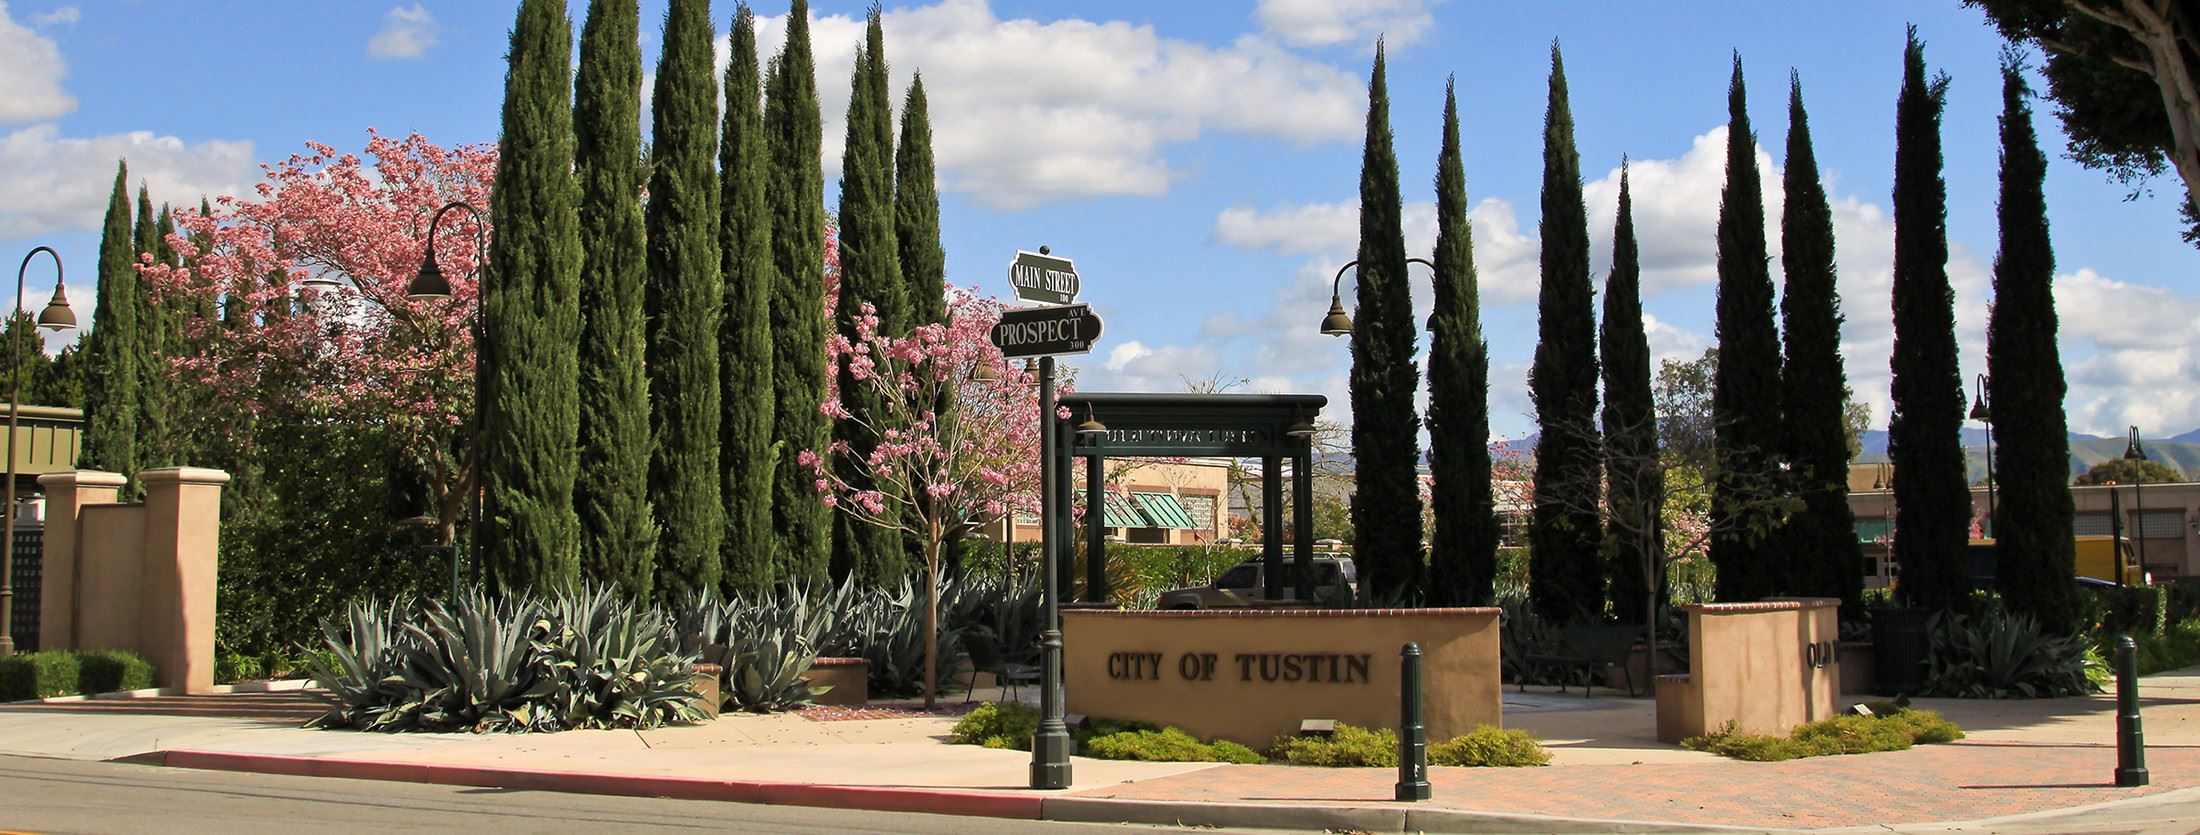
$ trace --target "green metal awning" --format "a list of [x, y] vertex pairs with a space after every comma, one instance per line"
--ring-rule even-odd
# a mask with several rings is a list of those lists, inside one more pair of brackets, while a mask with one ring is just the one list
[[1188, 512], [1173, 494], [1164, 493], [1133, 492], [1132, 500], [1151, 521], [1150, 527], [1181, 529], [1199, 529]]
[[1123, 500], [1117, 494], [1107, 493], [1103, 501], [1104, 517], [1107, 528], [1138, 528], [1153, 527], [1133, 502]]

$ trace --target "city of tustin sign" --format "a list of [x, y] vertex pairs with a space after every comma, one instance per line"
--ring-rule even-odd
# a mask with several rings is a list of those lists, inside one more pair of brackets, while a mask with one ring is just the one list
[[1005, 357], [1011, 358], [1088, 353], [1102, 331], [1101, 319], [1087, 305], [1073, 305], [1005, 310], [990, 334], [991, 342], [1002, 350]]

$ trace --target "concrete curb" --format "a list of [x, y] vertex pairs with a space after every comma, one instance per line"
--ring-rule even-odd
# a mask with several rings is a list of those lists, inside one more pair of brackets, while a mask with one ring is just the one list
[[224, 695], [298, 691], [308, 689], [313, 681], [309, 679], [288, 679], [286, 680], [244, 682], [214, 686], [205, 693], [191, 694], [181, 687], [150, 688], [92, 694], [83, 694], [0, 702], [0, 707], [45, 704], [62, 704], [92, 701], [124, 701], [136, 699], [163, 698], [191, 695]]
[[323, 777], [377, 780], [608, 795], [668, 798], [1033, 820], [1041, 819], [1042, 796], [922, 789], [593, 774], [514, 769], [375, 762], [321, 758], [170, 749], [142, 760], [170, 767]]

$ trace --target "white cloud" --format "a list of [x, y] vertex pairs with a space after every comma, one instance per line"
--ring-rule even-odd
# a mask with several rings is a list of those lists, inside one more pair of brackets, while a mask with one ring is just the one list
[[2200, 328], [2200, 300], [2163, 288], [2116, 281], [2087, 268], [2056, 277], [2054, 289], [2069, 388], [2069, 423], [2073, 430], [2109, 436], [2120, 435], [2126, 426], [2137, 425], [2153, 437], [2180, 433], [2200, 422], [2200, 360], [2192, 351], [2192, 334]]
[[67, 69], [54, 42], [13, 21], [8, 14], [5, 2], [0, 2], [0, 79], [6, 79], [0, 86], [0, 124], [40, 121], [54, 118], [76, 110], [77, 100], [60, 85]]
[[386, 59], [406, 59], [418, 57], [438, 43], [438, 27], [431, 13], [422, 5], [417, 3], [409, 7], [394, 7], [384, 14], [382, 27], [369, 38], [366, 53], [372, 57]]
[[77, 7], [72, 5], [59, 7], [51, 11], [32, 15], [32, 20], [36, 25], [43, 26], [66, 25], [72, 26], [81, 20], [81, 10]]
[[1266, 31], [1295, 46], [1310, 47], [1366, 42], [1371, 48], [1374, 37], [1382, 36], [1388, 46], [1399, 47], [1416, 41], [1434, 24], [1432, 9], [1442, 0], [1261, 0], [1255, 15]]
[[30, 237], [59, 230], [97, 228], [107, 204], [118, 159], [128, 159], [131, 185], [146, 183], [155, 201], [195, 205], [201, 197], [235, 193], [256, 174], [252, 143], [239, 141], [208, 141], [196, 143], [143, 131], [86, 138], [62, 138], [54, 125], [44, 123], [0, 136], [0, 239]]
[[[1222, 47], [1163, 37], [1151, 27], [1120, 22], [1003, 20], [982, 0], [943, 0], [933, 5], [887, 11], [883, 19], [897, 105], [914, 72], [925, 75], [942, 187], [998, 209], [1023, 209], [1049, 202], [1105, 195], [1160, 196], [1185, 175], [1166, 160], [1166, 149], [1216, 130], [1276, 138], [1299, 144], [1357, 138], [1366, 107], [1363, 81], [1333, 67], [1301, 58], [1262, 38], [1248, 36]], [[814, 19], [811, 27], [821, 107], [826, 117], [823, 159], [828, 176], [838, 176], [852, 58], [865, 24], [859, 17], [835, 16]], [[768, 61], [784, 41], [784, 16], [758, 19], [759, 56]]]
[[[1716, 283], [1716, 229], [1726, 177], [1726, 127], [1722, 124], [1693, 139], [1688, 150], [1675, 160], [1647, 159], [1632, 161], [1628, 167], [1633, 217], [1641, 262], [1643, 291], [1646, 296], [1673, 289]], [[1584, 197], [1592, 239], [1593, 274], [1601, 279], [1609, 270], [1611, 240], [1616, 220], [1620, 169], [1615, 166], [1599, 179], [1584, 184]], [[1779, 254], [1780, 171], [1760, 144], [1756, 151], [1760, 180], [1766, 191], [1765, 218], [1769, 253]]]

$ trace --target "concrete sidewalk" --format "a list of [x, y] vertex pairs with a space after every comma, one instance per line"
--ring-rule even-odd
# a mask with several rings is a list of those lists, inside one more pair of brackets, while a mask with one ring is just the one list
[[1393, 803], [1391, 770], [1074, 760], [1075, 787], [1063, 793], [1027, 790], [1028, 753], [943, 744], [955, 718], [934, 716], [822, 721], [798, 715], [731, 715], [703, 725], [645, 731], [586, 731], [530, 735], [379, 734], [299, 729], [300, 716], [315, 712], [302, 693], [275, 693], [0, 706], [0, 753], [93, 760], [127, 759], [178, 766], [532, 789], [1043, 819], [1383, 831], [1630, 831], [1709, 828], [1802, 829], [2011, 821], [2069, 810], [2200, 801], [2200, 669], [2149, 677], [2141, 683], [2153, 786], [2113, 789], [2114, 717], [2111, 697], [1992, 702], [1920, 699], [1915, 706], [1939, 710], [1970, 734], [1965, 741], [1898, 752], [1773, 763], [1737, 762], [1656, 743], [1652, 701], [1609, 695], [1505, 692], [1506, 724], [1538, 733], [1555, 756], [1548, 769], [1431, 769], [1434, 799], [1416, 804]]

